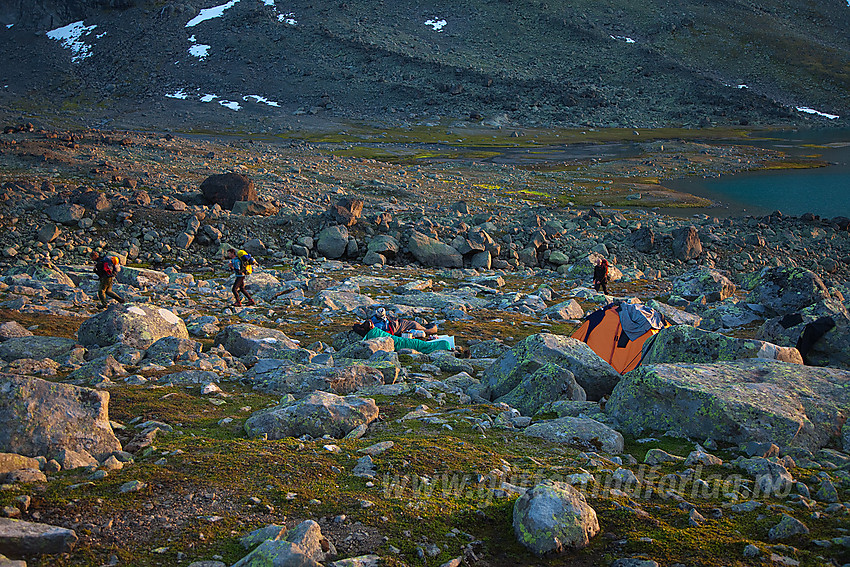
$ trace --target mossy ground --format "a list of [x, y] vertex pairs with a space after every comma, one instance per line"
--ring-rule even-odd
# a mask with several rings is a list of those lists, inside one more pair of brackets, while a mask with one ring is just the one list
[[[273, 523], [293, 524], [304, 519], [327, 519], [322, 526], [345, 557], [375, 550], [391, 565], [438, 565], [471, 549], [484, 565], [604, 565], [618, 557], [640, 553], [665, 565], [757, 565], [760, 559], [744, 560], [742, 550], [750, 542], [766, 548], [767, 531], [778, 522], [786, 507], [813, 530], [810, 538], [785, 542], [795, 547], [784, 553], [806, 566], [823, 565], [822, 557], [840, 560], [839, 548], [820, 549], [811, 540], [841, 536], [842, 518], [811, 519], [806, 511], [781, 501], [770, 501], [753, 513], [730, 513], [720, 490], [703, 499], [688, 480], [679, 484], [680, 494], [708, 518], [713, 507], [724, 513], [694, 528], [678, 502], [657, 493], [639, 498], [588, 490], [588, 500], [597, 512], [602, 530], [587, 549], [544, 558], [534, 557], [515, 540], [511, 521], [515, 493], [501, 490], [501, 482], [524, 486], [544, 478], [559, 478], [588, 469], [601, 481], [619, 465], [583, 455], [580, 450], [525, 437], [518, 430], [491, 428], [483, 432], [474, 426], [485, 414], [495, 418], [501, 410], [491, 405], [462, 406], [452, 395], [442, 400], [411, 396], [376, 396], [382, 415], [363, 440], [248, 440], [241, 427], [252, 412], [277, 403], [278, 397], [258, 393], [237, 382], [222, 382], [226, 395], [202, 396], [198, 386], [155, 386], [110, 388], [110, 418], [126, 427], [125, 440], [132, 436], [134, 425], [151, 419], [168, 423], [176, 431], [158, 436], [152, 448], [139, 454], [135, 463], [92, 483], [85, 471], [58, 472], [47, 485], [20, 486], [0, 494], [0, 505], [9, 505], [18, 494], [30, 494], [40, 521], [73, 526], [81, 539], [72, 555], [31, 560], [28, 564], [40, 566], [100, 566], [115, 554], [122, 564], [138, 566], [178, 565], [217, 556], [230, 565], [246, 553], [237, 540], [251, 530]], [[542, 330], [569, 335], [575, 324], [561, 323], [542, 328], [537, 320], [513, 313], [479, 311], [472, 320], [448, 322], [441, 328], [464, 343], [470, 338], [500, 338], [510, 344]], [[74, 337], [79, 320], [7, 311], [1, 315], [51, 335]], [[278, 326], [288, 334], [302, 329], [301, 344], [329, 340], [348, 319], [338, 320], [334, 326], [303, 325], [303, 314], [278, 312], [292, 321]], [[648, 443], [627, 438], [625, 453], [642, 463], [648, 449], [659, 448], [684, 457], [694, 446], [689, 440], [661, 437]], [[362, 448], [381, 441], [394, 441], [394, 447], [374, 458], [379, 474], [372, 480], [350, 474]], [[432, 276], [435, 292], [453, 286], [453, 280], [432, 272], [389, 268], [383, 274], [408, 280]], [[532, 292], [541, 282], [518, 274], [507, 276], [504, 290]], [[660, 290], [655, 284], [615, 282], [617, 293], [657, 294]], [[400, 418], [424, 403], [438, 419], [431, 423]], [[681, 471], [684, 467], [666, 464], [646, 475], [647, 484]], [[146, 483], [141, 491], [122, 495], [118, 488], [132, 479]], [[707, 466], [701, 478], [728, 476], [729, 469]], [[431, 543], [441, 548], [435, 557], [421, 558], [418, 551]], [[811, 470], [794, 469], [794, 476], [816, 486]], [[561, 300], [567, 291], [552, 280], [553, 302]], [[722, 448], [714, 452], [728, 460], [736, 454]], [[365, 286], [363, 291], [377, 298], [382, 290]], [[342, 514], [348, 518], [337, 525], [331, 519]], [[337, 445], [333, 453], [325, 445]]]

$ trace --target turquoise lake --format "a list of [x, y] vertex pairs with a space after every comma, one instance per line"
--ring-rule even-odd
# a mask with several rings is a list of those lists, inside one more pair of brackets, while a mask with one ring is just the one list
[[664, 182], [668, 187], [708, 198], [716, 202], [733, 214], [739, 212], [756, 215], [765, 214], [778, 210], [787, 215], [799, 215], [810, 212], [825, 218], [840, 216], [850, 217], [850, 130], [812, 130], [774, 134], [770, 140], [751, 141], [751, 145], [783, 151], [792, 157], [819, 154], [822, 159], [833, 164], [826, 167], [813, 169], [748, 172], [712, 178], [692, 177]]

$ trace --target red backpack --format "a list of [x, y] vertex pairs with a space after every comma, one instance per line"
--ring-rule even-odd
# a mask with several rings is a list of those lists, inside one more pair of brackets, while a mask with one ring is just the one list
[[96, 262], [95, 267], [95, 271], [99, 276], [110, 277], [114, 276], [115, 272], [115, 267], [110, 257], [100, 257]]

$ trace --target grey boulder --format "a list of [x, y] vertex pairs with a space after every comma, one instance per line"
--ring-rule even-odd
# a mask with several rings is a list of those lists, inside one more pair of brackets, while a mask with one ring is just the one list
[[826, 445], [830, 439], [841, 434], [841, 427], [850, 409], [850, 371], [810, 367], [762, 359], [749, 359], [711, 364], [660, 364], [641, 366], [625, 375], [612, 394], [605, 408], [618, 430], [635, 435], [670, 432], [677, 436], [724, 441], [737, 444], [753, 441], [774, 443], [779, 446], [796, 445], [814, 451]]
[[121, 444], [114, 434], [108, 416], [109, 393], [105, 392], [23, 376], [0, 374], [0, 451], [30, 456], [53, 456], [65, 449], [101, 456], [121, 449]]
[[542, 555], [551, 552], [560, 552], [566, 549], [587, 547], [590, 541], [600, 530], [595, 510], [588, 505], [583, 495], [569, 484], [548, 480], [537, 485], [516, 500], [513, 509], [513, 526], [517, 540], [535, 554]]
[[408, 244], [408, 248], [416, 260], [425, 266], [457, 268], [463, 268], [463, 257], [458, 250], [451, 246], [415, 230], [411, 235]]
[[753, 358], [776, 360], [797, 364], [804, 363], [797, 348], [779, 346], [766, 342], [753, 339], [741, 339], [684, 325], [663, 328], [653, 337], [645, 343], [641, 364], [646, 365], [664, 363], [708, 363]]
[[570, 371], [575, 377], [576, 382], [585, 390], [587, 399], [595, 401], [611, 393], [621, 376], [608, 363], [603, 360], [586, 344], [579, 340], [564, 336], [543, 333], [529, 336], [514, 347], [497, 358], [485, 372], [482, 381], [482, 398], [493, 399], [506, 395], [520, 384], [527, 375], [532, 374], [546, 364], [554, 364]]
[[544, 421], [533, 424], [524, 430], [524, 435], [540, 438], [552, 442], [561, 443], [595, 451], [600, 450], [610, 454], [622, 453], [624, 446], [624, 439], [622, 435], [608, 426], [593, 419], [585, 417], [562, 417], [557, 419]]
[[221, 345], [234, 356], [239, 357], [250, 355], [256, 355], [269, 348], [296, 349], [300, 346], [281, 331], [246, 323], [226, 326], [215, 338], [215, 345]]
[[13, 558], [29, 556], [49, 555], [68, 553], [72, 551], [78, 540], [76, 533], [72, 530], [51, 525], [4, 518], [0, 518], [0, 553]]
[[169, 310], [150, 304], [111, 304], [109, 308], [91, 317], [82, 324], [78, 332], [78, 338], [81, 344], [88, 346], [95, 345], [104, 346], [121, 343], [140, 349], [146, 349], [163, 337], [172, 337], [188, 339], [188, 332], [182, 319]]
[[777, 314], [782, 315], [797, 311], [831, 297], [824, 283], [818, 275], [811, 271], [804, 268], [781, 266], [782, 267], [764, 268], [756, 274], [748, 274], [741, 286], [749, 290], [748, 301], [760, 304]]
[[290, 404], [283, 404], [267, 410], [263, 410], [252, 415], [245, 423], [245, 430], [250, 437], [256, 437], [265, 434], [270, 439], [281, 439], [287, 437], [299, 437], [306, 434], [318, 439], [327, 434], [335, 438], [341, 438], [360, 425], [367, 425], [378, 418], [378, 408], [373, 399], [351, 396], [343, 397], [327, 392], [318, 391], [301, 400]]

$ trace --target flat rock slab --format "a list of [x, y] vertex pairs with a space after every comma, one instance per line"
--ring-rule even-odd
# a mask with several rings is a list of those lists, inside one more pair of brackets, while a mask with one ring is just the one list
[[626, 374], [614, 390], [606, 406], [606, 411], [620, 431], [636, 435], [671, 432], [675, 435], [700, 439], [712, 439], [737, 444], [753, 441], [774, 443], [780, 446], [797, 445], [815, 451], [828, 443], [831, 437], [840, 436], [842, 424], [850, 413], [850, 371], [810, 367], [770, 360], [752, 359], [711, 364], [660, 364], [644, 366]]
[[46, 524], [36, 523], [4, 518], [0, 518], [0, 553], [15, 558], [36, 555], [70, 553], [78, 540], [76, 533], [72, 530]]
[[622, 453], [624, 446], [624, 439], [621, 434], [604, 424], [590, 418], [570, 417], [563, 417], [558, 419], [536, 423], [524, 430], [524, 435], [541, 438], [553, 442], [562, 443], [608, 453]]

